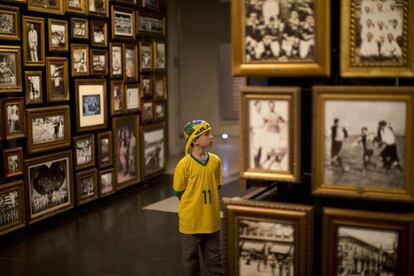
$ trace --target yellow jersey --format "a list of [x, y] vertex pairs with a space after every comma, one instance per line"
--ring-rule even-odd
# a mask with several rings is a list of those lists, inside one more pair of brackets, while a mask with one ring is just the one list
[[212, 233], [220, 230], [220, 199], [218, 189], [222, 184], [222, 178], [221, 159], [216, 155], [208, 152], [208, 158], [204, 164], [189, 153], [181, 159], [176, 166], [174, 174], [173, 186], [174, 192], [182, 194], [178, 207], [179, 225], [179, 232], [186, 234]]

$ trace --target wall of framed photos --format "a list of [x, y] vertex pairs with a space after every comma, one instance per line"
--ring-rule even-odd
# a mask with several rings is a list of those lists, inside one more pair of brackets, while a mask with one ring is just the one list
[[164, 170], [167, 144], [167, 42], [165, 5], [156, 0], [121, 0], [117, 1], [101, 0], [60, 0], [56, 1], [22, 0], [0, 2], [0, 145], [1, 159], [0, 192], [0, 235], [39, 221], [67, 210], [109, 195], [128, 186], [135, 185], [159, 174]]

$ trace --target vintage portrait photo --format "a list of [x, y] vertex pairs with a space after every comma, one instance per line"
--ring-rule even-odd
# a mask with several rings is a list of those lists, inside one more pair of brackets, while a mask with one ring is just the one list
[[32, 139], [33, 145], [43, 144], [51, 142], [59, 141], [65, 139], [65, 115], [53, 115], [51, 116], [43, 116], [33, 117], [31, 121]]
[[21, 75], [20, 69], [21, 71], [20, 56], [20, 48], [16, 48], [15, 46], [4, 46], [0, 48], [0, 92], [6, 92], [17, 91], [21, 86]]
[[14, 148], [5, 149], [2, 151], [3, 155], [3, 160], [4, 176], [5, 178], [14, 177], [23, 174], [23, 148], [21, 147], [18, 147]]
[[106, 132], [98, 133], [97, 136], [98, 146], [97, 144], [98, 150], [98, 164], [99, 168], [110, 166], [113, 164], [113, 156], [112, 152], [113, 146], [112, 137], [112, 133], [113, 132], [110, 131]]
[[43, 102], [42, 85], [42, 71], [25, 71], [25, 75], [26, 99], [26, 104], [32, 104], [41, 103]]
[[100, 15], [107, 16], [108, 12], [108, 4], [109, 6], [108, 0], [89, 0], [89, 6], [88, 4], [89, 10], [88, 8], [89, 13], [95, 13]]
[[71, 18], [72, 36], [72, 38], [81, 39], [88, 39], [89, 37], [89, 30], [88, 25], [89, 27], [89, 22], [87, 19], [79, 18]]
[[151, 71], [152, 69], [152, 49], [151, 44], [144, 43], [140, 43], [139, 49], [140, 51], [140, 70], [143, 71]]
[[91, 36], [92, 40], [91, 41], [91, 45], [97, 47], [106, 47], [107, 45], [107, 23], [103, 21], [91, 21]]
[[11, 40], [19, 40], [20, 38], [20, 15], [19, 8], [11, 6], [0, 6], [0, 39]]
[[44, 44], [46, 40], [45, 38], [44, 25], [44, 19], [40, 18], [27, 16], [23, 16], [23, 34], [23, 44], [24, 64], [37, 66], [44, 65], [45, 60], [44, 59], [45, 46]]
[[8, 98], [3, 100], [2, 109], [3, 107], [3, 113], [5, 136], [6, 139], [13, 139], [23, 137], [25, 136], [25, 107], [23, 98]]
[[125, 79], [132, 80], [137, 80], [138, 71], [137, 70], [137, 59], [138, 59], [136, 46], [132, 45], [124, 45], [124, 55], [125, 75]]
[[101, 171], [99, 173], [99, 181], [100, 185], [99, 186], [99, 192], [100, 196], [105, 196], [114, 192], [115, 192], [115, 182], [114, 184], [115, 179], [114, 170], [112, 169], [107, 169], [109, 170]]
[[95, 169], [90, 169], [85, 171], [79, 172], [76, 175], [76, 180], [77, 200], [77, 204], [80, 205], [86, 203], [95, 199], [98, 198], [98, 185], [97, 170]]
[[162, 76], [155, 75], [154, 78], [154, 98], [159, 99], [165, 99], [166, 97], [166, 81], [165, 76], [161, 75]]
[[142, 93], [142, 97], [146, 98], [148, 97], [152, 97], [153, 88], [152, 87], [152, 80], [151, 75], [141, 75], [140, 78], [140, 84]]
[[118, 44], [112, 43], [110, 45], [110, 63], [111, 61], [110, 68], [110, 73], [111, 77], [122, 77], [123, 75], [123, 63], [122, 48], [122, 44]]
[[134, 11], [131, 9], [125, 9], [113, 6], [112, 7], [112, 34], [114, 37], [129, 38], [133, 38], [135, 37], [134, 20]]
[[95, 164], [95, 153], [94, 136], [92, 135], [85, 135], [87, 136], [75, 137], [74, 140], [74, 145], [75, 163], [75, 167], [77, 170], [92, 166]]
[[155, 57], [154, 64], [154, 69], [157, 70], [162, 70], [166, 69], [166, 54], [165, 43], [163, 42], [154, 42], [154, 48], [155, 54], [154, 52]]
[[68, 25], [67, 21], [61, 20], [52, 19], [48, 19], [49, 33], [49, 51], [67, 51], [68, 49], [69, 42], [68, 41]]
[[72, 76], [88, 75], [89, 73], [89, 47], [88, 45], [78, 44], [71, 44], [72, 64]]
[[107, 62], [107, 50], [90, 49], [91, 63], [91, 74], [96, 75], [103, 75], [107, 74], [108, 67]]
[[0, 210], [2, 210], [0, 213], [0, 235], [1, 235], [25, 226], [25, 209], [24, 198], [23, 181], [16, 181], [11, 183], [5, 184], [0, 185]]
[[143, 101], [142, 103], [141, 114], [141, 118], [143, 122], [150, 122], [154, 119], [153, 114], [153, 105], [152, 101]]
[[143, 146], [141, 150], [143, 151], [143, 159], [142, 163], [143, 167], [143, 177], [159, 172], [165, 168], [165, 134], [164, 125], [154, 125], [156, 126], [146, 127], [142, 127], [142, 140]]
[[125, 84], [126, 111], [137, 111], [139, 108], [140, 101], [139, 88], [138, 84]]
[[124, 91], [124, 85], [122, 81], [111, 81], [111, 92], [110, 90], [111, 96], [110, 95], [111, 103], [111, 114], [113, 115], [118, 114], [122, 114], [124, 111], [124, 104], [125, 100]]
[[28, 11], [29, 10], [38, 11], [48, 13], [63, 14], [64, 12], [63, 0], [27, 0]]
[[69, 100], [68, 85], [68, 65], [67, 58], [63, 57], [47, 57], [46, 60], [47, 69], [46, 67], [47, 89], [47, 102], [65, 101]]

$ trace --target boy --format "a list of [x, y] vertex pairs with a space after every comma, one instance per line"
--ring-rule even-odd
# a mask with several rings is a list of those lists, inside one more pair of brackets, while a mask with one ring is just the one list
[[175, 169], [173, 187], [175, 195], [180, 199], [178, 208], [179, 222], [179, 230], [183, 237], [183, 255], [184, 275], [200, 275], [200, 268], [198, 252], [200, 247], [202, 255], [210, 276], [211, 275], [224, 275], [223, 267], [221, 258], [220, 241], [220, 200], [218, 191], [222, 184], [221, 161], [217, 155], [207, 152], [207, 148], [211, 146], [213, 141], [213, 136], [211, 133], [211, 126], [206, 122], [202, 120], [194, 120], [186, 124], [184, 131], [184, 135], [186, 139], [185, 155], [178, 163]]

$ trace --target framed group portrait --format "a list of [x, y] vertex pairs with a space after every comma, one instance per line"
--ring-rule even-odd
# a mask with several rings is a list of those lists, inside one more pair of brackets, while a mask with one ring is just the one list
[[232, 18], [231, 24], [232, 36], [232, 70], [234, 75], [292, 76], [330, 76], [330, 1], [324, 0], [294, 1], [280, 1], [266, 0], [262, 1], [248, 0], [237, 0], [232, 2], [231, 8]]
[[103, 168], [108, 167], [113, 165], [113, 140], [112, 138], [113, 136], [111, 131], [105, 131], [107, 132], [103, 132], [97, 133], [97, 153], [98, 161], [97, 159], [98, 166], [99, 168]]
[[43, 72], [41, 71], [25, 71], [25, 95], [26, 105], [35, 104], [39, 104], [43, 103]]
[[99, 172], [99, 177], [98, 175], [99, 181], [99, 187], [98, 189], [99, 193], [99, 197], [104, 197], [109, 195], [115, 193], [116, 189], [116, 186], [115, 179], [116, 181], [115, 170], [112, 168], [100, 171]]
[[65, 52], [69, 50], [69, 44], [68, 35], [69, 37], [68, 23], [66, 20], [62, 20], [52, 19], [48, 18], [48, 35], [49, 47], [49, 51], [54, 52]]
[[313, 129], [313, 193], [321, 196], [325, 195], [356, 198], [412, 202], [414, 198], [414, 188], [412, 184], [413, 172], [413, 146], [411, 142], [414, 137], [413, 119], [414, 87], [358, 87], [336, 86], [318, 86], [313, 88], [313, 118], [314, 122]]
[[335, 275], [412, 275], [413, 271], [412, 258], [413, 250], [412, 246], [413, 242], [414, 221], [413, 214], [384, 213], [328, 208], [323, 208], [323, 231], [322, 264], [322, 276]]
[[20, 11], [18, 7], [0, 5], [0, 22], [2, 22], [1, 26], [0, 27], [0, 39], [5, 40], [20, 40]]
[[47, 91], [47, 102], [54, 102], [67, 101], [70, 99], [69, 86], [68, 79], [69, 81], [68, 66], [68, 61], [66, 57], [46, 57], [46, 69]]
[[152, 35], [165, 36], [166, 32], [165, 31], [165, 18], [160, 16], [151, 15], [140, 12], [138, 13], [137, 14], [137, 32], [138, 36]]
[[81, 14], [86, 14], [88, 1], [86, 0], [64, 0], [65, 2], [65, 12]]
[[241, 100], [241, 116], [240, 120], [241, 128], [241, 177], [248, 179], [278, 180], [289, 182], [299, 182], [300, 178], [300, 98], [300, 87], [251, 87], [249, 86], [242, 89]]
[[116, 6], [111, 6], [112, 34], [112, 39], [135, 39], [135, 14], [133, 9], [124, 7]]
[[73, 139], [74, 158], [75, 170], [79, 170], [95, 166], [95, 136], [92, 134], [75, 137]]
[[26, 222], [25, 205], [24, 184], [22, 180], [17, 181], [0, 185], [0, 201], [5, 205], [0, 214], [0, 236], [26, 226]]
[[71, 43], [71, 74], [73, 77], [78, 76], [88, 76], [89, 74], [89, 45], [85, 44], [77, 44]]
[[98, 181], [97, 172], [96, 168], [92, 168], [87, 170], [76, 173], [76, 205], [78, 206], [94, 200], [98, 198]]
[[65, 8], [64, 4], [64, 0], [27, 0], [27, 6], [28, 10], [42, 12], [47, 13], [60, 14], [64, 14], [64, 10]]
[[3, 173], [5, 178], [9, 178], [19, 176], [23, 174], [23, 151], [22, 147], [17, 147], [15, 148], [3, 149]]
[[70, 150], [25, 160], [25, 178], [26, 176], [25, 186], [28, 224], [30, 224], [65, 211], [74, 207], [73, 189], [72, 166], [72, 154]]
[[125, 94], [124, 85], [123, 81], [119, 80], [114, 80], [110, 82], [110, 99], [111, 111], [111, 115], [115, 115], [122, 114], [125, 112]]
[[20, 98], [6, 98], [2, 100], [0, 105], [2, 108], [1, 115], [2, 113], [3, 127], [3, 137], [7, 140], [15, 139], [27, 136], [26, 135], [25, 106], [24, 102], [24, 98], [18, 97]]
[[21, 51], [20, 46], [0, 46], [0, 93], [5, 92], [18, 92], [22, 91], [22, 76]]
[[88, 19], [80, 18], [76, 18], [72, 17], [71, 20], [71, 35], [72, 39], [89, 39], [89, 23]]
[[225, 269], [228, 275], [242, 276], [247, 275], [313, 275], [311, 258], [313, 246], [313, 210], [311, 206], [287, 204], [252, 200], [224, 198], [225, 209], [224, 248]]
[[109, 47], [110, 63], [110, 68], [109, 72], [111, 78], [122, 78], [123, 76], [123, 46], [121, 43], [117, 43], [111, 42]]
[[414, 0], [395, 0], [391, 1], [375, 0], [370, 1], [352, 0], [341, 1], [341, 64], [340, 68], [342, 76], [355, 78], [362, 77], [414, 77], [414, 33], [413, 29], [414, 23]]
[[165, 169], [166, 163], [166, 135], [165, 124], [161, 123], [157, 124], [142, 126], [140, 131], [141, 135], [140, 139], [141, 143], [140, 150], [141, 178], [144, 179], [152, 176], [157, 174], [161, 172]]

